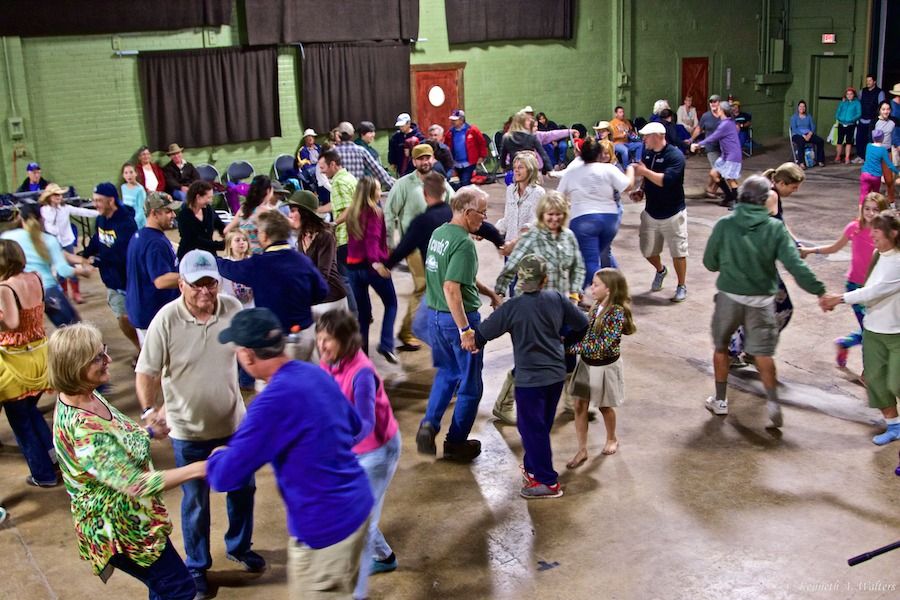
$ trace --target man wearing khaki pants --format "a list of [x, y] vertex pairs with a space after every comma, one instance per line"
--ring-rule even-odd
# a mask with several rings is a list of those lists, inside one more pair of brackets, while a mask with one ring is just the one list
[[[398, 179], [389, 194], [384, 209], [388, 243], [391, 247], [395, 246], [395, 231], [402, 238], [408, 229], [413, 218], [425, 212], [426, 203], [423, 191], [425, 177], [431, 172], [434, 164], [434, 152], [429, 144], [418, 144], [412, 152], [414, 171]], [[419, 251], [415, 250], [407, 256], [407, 263], [414, 285], [413, 296], [408, 303], [406, 312], [398, 336], [401, 343], [398, 349], [402, 351], [418, 350], [421, 346], [421, 342], [415, 338], [412, 332], [413, 317], [425, 291], [425, 271], [422, 257]], [[449, 184], [444, 182], [445, 188], [443, 200], [448, 203], [453, 191]]]

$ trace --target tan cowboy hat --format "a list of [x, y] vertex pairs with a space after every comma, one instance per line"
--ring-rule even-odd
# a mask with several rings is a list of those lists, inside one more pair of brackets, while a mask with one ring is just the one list
[[45, 203], [47, 199], [53, 195], [58, 195], [63, 196], [69, 191], [69, 187], [63, 188], [55, 183], [49, 183], [45, 189], [41, 193], [39, 197], [39, 203]]
[[177, 143], [172, 143], [174, 144], [170, 144], [166, 153], [169, 157], [175, 154], [183, 152], [184, 149], [180, 147]]
[[900, 95], [900, 83], [898, 83], [894, 85], [894, 86], [889, 92], [890, 94], [895, 95]]

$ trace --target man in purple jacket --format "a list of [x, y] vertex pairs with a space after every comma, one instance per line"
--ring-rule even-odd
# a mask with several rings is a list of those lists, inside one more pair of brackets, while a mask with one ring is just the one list
[[219, 334], [219, 342], [235, 344], [238, 361], [250, 375], [266, 381], [267, 385], [248, 407], [245, 418], [226, 446], [220, 447], [207, 460], [207, 480], [216, 491], [238, 490], [264, 464], [271, 462], [287, 514], [289, 598], [322, 597], [327, 594], [349, 599], [356, 583], [371, 510], [374, 502], [367, 477], [352, 450], [355, 436], [362, 429], [360, 419], [333, 379], [318, 366], [290, 360], [285, 353], [285, 338], [279, 319], [267, 308], [255, 308], [238, 312], [230, 326]]

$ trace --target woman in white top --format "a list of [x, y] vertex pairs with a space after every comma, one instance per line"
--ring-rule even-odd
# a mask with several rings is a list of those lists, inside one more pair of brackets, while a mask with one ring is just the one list
[[684, 102], [677, 110], [677, 125], [684, 127], [689, 139], [693, 131], [698, 124], [697, 108], [692, 105], [692, 97], [689, 95], [684, 97]]
[[622, 209], [619, 196], [634, 186], [634, 169], [630, 164], [624, 173], [608, 162], [614, 155], [614, 145], [607, 140], [598, 141], [590, 137], [585, 140], [581, 150], [581, 157], [585, 165], [567, 172], [560, 182], [558, 190], [569, 199], [571, 206], [571, 218], [570, 227], [576, 236], [586, 269], [584, 288], [589, 285], [594, 274], [600, 267], [618, 267], [611, 251], [611, 245], [621, 223]]
[[[41, 206], [40, 211], [43, 222], [44, 231], [57, 238], [61, 247], [67, 252], [74, 254], [77, 239], [70, 220], [71, 215], [91, 218], [95, 218], [100, 214], [95, 210], [73, 206], [66, 203], [62, 197], [70, 190], [51, 182], [42, 192], [39, 199]], [[72, 300], [78, 304], [83, 304], [78, 278], [72, 277], [68, 279], [58, 278], [64, 293], [68, 293], [70, 287]]]
[[870, 407], [880, 409], [887, 425], [886, 432], [873, 437], [874, 444], [881, 445], [900, 439], [900, 416], [898, 412], [897, 402], [900, 397], [900, 216], [895, 210], [885, 210], [872, 220], [872, 238], [875, 244], [877, 261], [863, 287], [841, 294], [826, 294], [820, 301], [823, 309], [830, 310], [842, 303], [849, 305], [860, 304], [865, 305], [866, 313], [863, 320], [863, 362], [868, 398]]
[[504, 217], [497, 222], [496, 226], [506, 241], [503, 252], [507, 256], [514, 246], [516, 241], [535, 222], [535, 210], [538, 202], [545, 193], [545, 189], [538, 184], [539, 168], [536, 155], [528, 150], [518, 153], [513, 161], [513, 182], [506, 188]]

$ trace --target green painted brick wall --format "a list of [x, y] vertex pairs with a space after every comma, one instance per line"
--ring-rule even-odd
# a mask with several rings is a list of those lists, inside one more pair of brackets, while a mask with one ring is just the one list
[[[867, 0], [581, 0], [577, 2], [575, 34], [573, 40], [478, 44], [448, 47], [443, 0], [420, 0], [420, 37], [427, 39], [413, 46], [412, 63], [465, 62], [465, 106], [471, 121], [489, 133], [497, 130], [510, 114], [528, 103], [560, 123], [590, 122], [611, 116], [613, 106], [621, 102], [631, 114], [648, 115], [655, 99], [665, 97], [675, 105], [679, 100], [681, 56], [710, 56], [710, 90], [724, 92], [725, 68], [732, 68], [732, 91], [753, 114], [756, 137], [783, 136], [795, 100], [810, 93], [812, 57], [828, 51], [848, 54], [855, 71], [851, 79], [857, 85], [863, 74]], [[64, 185], [73, 184], [85, 195], [100, 180], [118, 180], [119, 168], [145, 140], [135, 57], [114, 57], [114, 45], [127, 50], [181, 49], [240, 44], [238, 10], [231, 25], [217, 29], [77, 37], [5, 38], [0, 66], [0, 181], [5, 189], [15, 188], [24, 177], [25, 163], [38, 159], [48, 177]], [[301, 131], [298, 60], [294, 48], [279, 50], [279, 98], [283, 136], [257, 142], [187, 150], [186, 158], [195, 163], [210, 162], [222, 170], [234, 159], [249, 159], [259, 172], [268, 172], [276, 155], [295, 152]], [[757, 70], [757, 18], [765, 4], [789, 7], [788, 61], [794, 80], [788, 85], [756, 87], [753, 80]], [[26, 137], [17, 144], [27, 153], [13, 162], [15, 146], [5, 122], [12, 113], [10, 94], [25, 123]], [[839, 44], [823, 49], [820, 34], [836, 32]], [[388, 132], [379, 132], [376, 147], [385, 154]], [[627, 75], [627, 83], [620, 87], [620, 73]]]

